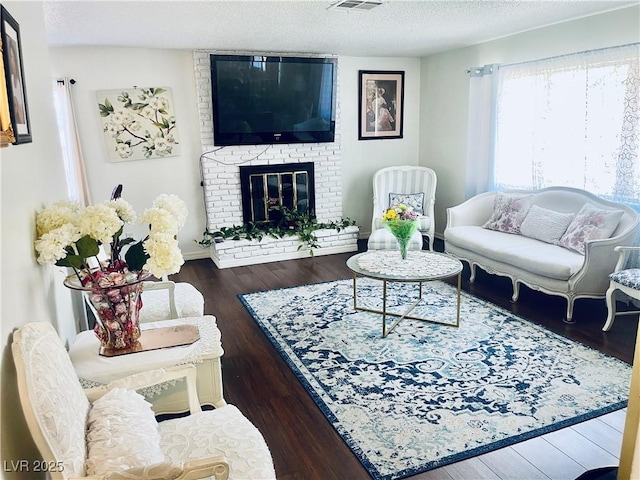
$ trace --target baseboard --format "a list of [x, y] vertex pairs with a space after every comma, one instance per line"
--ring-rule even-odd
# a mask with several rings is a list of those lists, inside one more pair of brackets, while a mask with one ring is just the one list
[[341, 253], [354, 252], [358, 250], [357, 245], [341, 245], [343, 246], [323, 247], [313, 249], [313, 256], [308, 249], [302, 249], [298, 251], [275, 254], [255, 256], [243, 258], [234, 258], [222, 259], [211, 256], [214, 263], [220, 269], [281, 261], [327, 255]]

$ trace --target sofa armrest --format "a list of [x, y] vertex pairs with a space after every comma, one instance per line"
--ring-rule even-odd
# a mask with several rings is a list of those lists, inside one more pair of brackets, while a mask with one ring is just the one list
[[202, 411], [201, 410], [196, 387], [196, 367], [193, 365], [181, 365], [179, 366], [152, 370], [131, 375], [114, 381], [102, 386], [86, 389], [85, 393], [90, 402], [92, 402], [104, 395], [110, 390], [114, 388], [121, 388], [135, 390], [152, 386], [169, 381], [178, 379], [185, 378], [186, 382], [188, 401], [191, 414]]
[[445, 228], [461, 226], [482, 226], [490, 218], [493, 211], [494, 199], [497, 192], [487, 192], [475, 196], [456, 206], [447, 208], [447, 224]]
[[601, 292], [605, 291], [609, 285], [609, 279], [608, 275], [616, 271], [618, 262], [620, 264], [621, 254], [626, 257], [626, 253], [636, 248], [619, 244], [632, 242], [633, 238], [629, 235], [622, 237], [613, 237], [605, 239], [587, 241], [585, 245], [585, 260], [583, 266], [569, 281], [572, 286], [572, 291], [579, 285], [579, 291]]

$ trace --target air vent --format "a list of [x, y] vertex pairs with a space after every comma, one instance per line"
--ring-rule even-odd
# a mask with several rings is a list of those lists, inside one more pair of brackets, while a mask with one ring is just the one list
[[337, 9], [349, 11], [363, 11], [370, 10], [381, 5], [383, 3], [381, 2], [362, 0], [343, 0], [335, 3], [331, 5], [328, 9]]

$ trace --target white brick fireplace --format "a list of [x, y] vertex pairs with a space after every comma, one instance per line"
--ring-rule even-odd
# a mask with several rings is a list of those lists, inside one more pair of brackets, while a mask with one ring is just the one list
[[[215, 231], [224, 226], [229, 227], [243, 223], [240, 180], [240, 166], [279, 165], [289, 163], [313, 162], [315, 173], [315, 198], [316, 216], [319, 222], [339, 221], [343, 215], [342, 208], [342, 184], [340, 126], [340, 108], [336, 106], [336, 134], [334, 143], [321, 143], [220, 147], [213, 146], [213, 137], [210, 63], [209, 56], [213, 51], [196, 50], [194, 54], [194, 60], [202, 150], [201, 163], [205, 208], [208, 231]], [[310, 256], [308, 249], [298, 249], [300, 243], [295, 236], [282, 239], [265, 238], [261, 241], [226, 240], [211, 247], [211, 257], [219, 268], [247, 265]], [[356, 251], [359, 228], [354, 226], [338, 232], [334, 230], [319, 230], [317, 235], [321, 248], [314, 249], [313, 254], [320, 255]]]

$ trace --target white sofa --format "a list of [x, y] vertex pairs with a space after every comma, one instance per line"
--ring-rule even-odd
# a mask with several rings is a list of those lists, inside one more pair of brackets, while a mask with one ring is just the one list
[[[473, 197], [461, 204], [447, 209], [447, 224], [444, 234], [446, 252], [468, 263], [470, 267], [470, 283], [475, 280], [477, 266], [489, 273], [509, 277], [513, 285], [513, 302], [518, 300], [520, 283], [533, 289], [566, 298], [568, 303], [565, 321], [572, 322], [574, 301], [579, 298], [604, 298], [609, 284], [608, 274], [613, 273], [618, 257], [613, 247], [633, 245], [639, 221], [639, 215], [628, 207], [601, 199], [583, 190], [565, 187], [550, 187], [534, 191], [523, 191], [487, 192]], [[611, 225], [616, 224], [613, 232], [605, 238], [579, 242], [584, 254], [572, 249], [576, 245], [568, 245], [568, 240], [577, 238], [578, 218], [585, 220], [585, 215], [577, 215], [586, 204], [607, 211], [603, 217], [612, 217]], [[506, 224], [508, 233], [483, 227], [489, 226], [495, 229], [501, 208], [495, 209], [494, 205], [497, 195], [502, 203], [505, 198], [521, 197], [523, 204], [511, 212], [516, 214]], [[567, 219], [576, 220], [566, 228]], [[586, 230], [591, 224], [581, 223]], [[532, 214], [531, 221], [526, 218]]]

